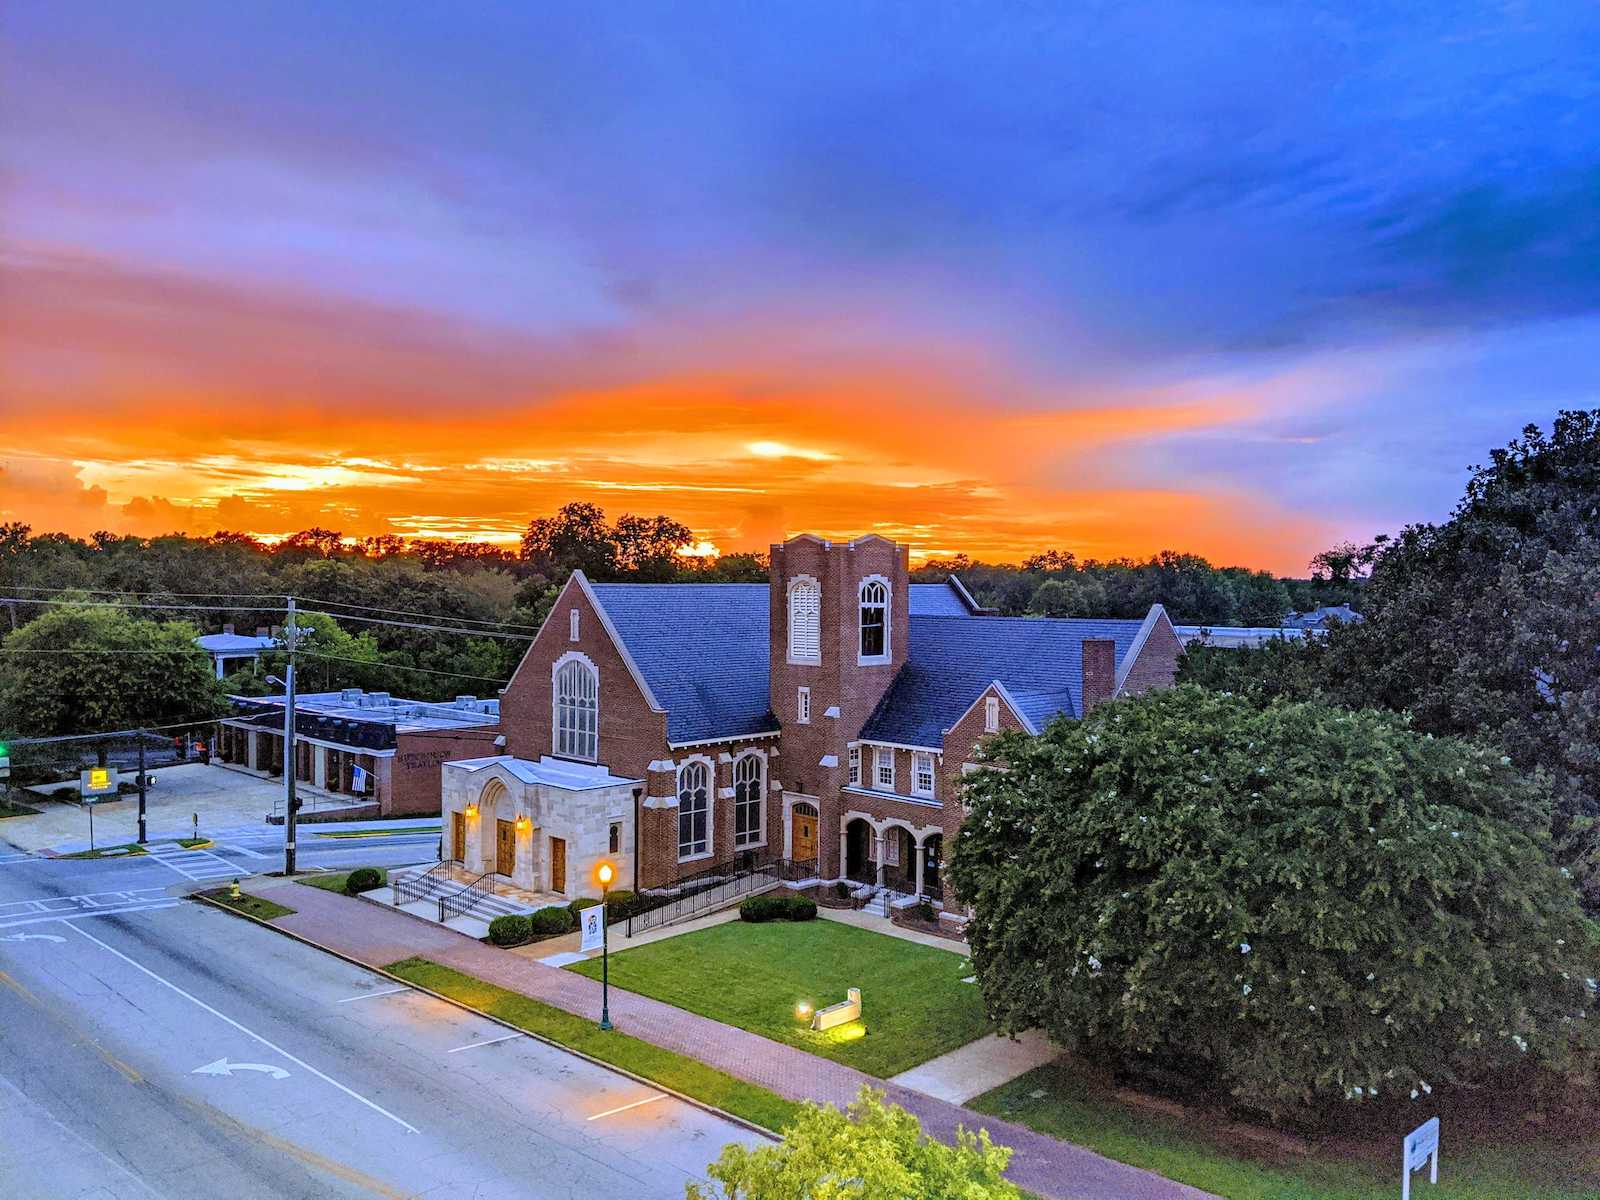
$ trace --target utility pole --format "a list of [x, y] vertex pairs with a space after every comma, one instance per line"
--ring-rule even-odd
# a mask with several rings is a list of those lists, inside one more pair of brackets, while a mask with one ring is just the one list
[[146, 752], [145, 743], [146, 733], [142, 728], [138, 733], [138, 780], [138, 844], [144, 845], [147, 839], [146, 822]]
[[295, 702], [295, 655], [297, 635], [294, 597], [290, 596], [287, 600], [287, 618], [285, 633], [288, 661], [285, 678], [286, 699], [285, 710], [284, 776], [285, 786], [285, 836], [284, 875], [291, 875], [295, 873], [297, 800], [296, 795], [296, 772], [297, 764], [295, 739], [296, 725]]

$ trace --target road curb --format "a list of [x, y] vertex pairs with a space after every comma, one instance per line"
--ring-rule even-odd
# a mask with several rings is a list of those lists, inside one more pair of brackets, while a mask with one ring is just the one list
[[[598, 1058], [560, 1042], [523, 1028], [487, 1012], [418, 984], [291, 930], [242, 912], [195, 891], [186, 896], [238, 918], [247, 920], [365, 970], [369, 970], [415, 991], [428, 995], [498, 1024], [511, 1031], [533, 1039], [639, 1083], [775, 1142], [782, 1140], [780, 1135], [749, 1120], [617, 1065]], [[498, 986], [484, 980], [479, 980], [489, 986]], [[541, 1003], [537, 997], [527, 997]]]

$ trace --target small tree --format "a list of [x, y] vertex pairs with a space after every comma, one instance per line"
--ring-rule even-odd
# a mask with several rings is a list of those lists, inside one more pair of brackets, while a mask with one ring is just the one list
[[1595, 954], [1572, 883], [1550, 860], [1547, 794], [1494, 750], [1414, 733], [1401, 716], [1285, 702], [1267, 706], [1189, 686], [1099, 706], [1083, 722], [1058, 721], [1036, 739], [1004, 734], [990, 745], [1000, 769], [969, 775], [964, 797], [969, 810], [953, 851], [951, 881], [975, 912], [967, 929], [987, 1008], [1005, 1032], [1042, 1027], [1060, 1042], [1121, 1059], [1150, 1059], [1222, 1082], [1241, 1100], [1273, 1114], [1332, 1098], [1408, 1093], [1428, 1080], [1474, 1080], [1526, 1062], [1564, 1073], [1592, 1060]]
[[832, 1106], [806, 1105], [778, 1146], [728, 1145], [707, 1172], [721, 1189], [710, 1192], [691, 1182], [685, 1189], [688, 1200], [901, 1200], [1021, 1200], [1022, 1193], [1002, 1176], [1012, 1150], [992, 1144], [986, 1132], [958, 1131], [957, 1145], [950, 1146], [924, 1135], [918, 1118], [895, 1105], [885, 1105], [882, 1093], [864, 1087], [845, 1115]]

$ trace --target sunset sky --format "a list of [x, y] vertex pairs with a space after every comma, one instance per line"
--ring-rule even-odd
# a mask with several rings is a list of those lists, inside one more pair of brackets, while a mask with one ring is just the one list
[[9, 0], [0, 9], [0, 517], [40, 529], [284, 533], [318, 523], [349, 533], [513, 539], [529, 519], [574, 499], [683, 519], [710, 548], [753, 549], [792, 532], [887, 534], [926, 552], [1009, 558], [1051, 545], [1096, 558], [1174, 548], [1295, 574], [1327, 543], [1446, 515], [1471, 465], [1527, 423], [1600, 400], [1600, 10], [1585, 3], [754, 3], [93, 3]]

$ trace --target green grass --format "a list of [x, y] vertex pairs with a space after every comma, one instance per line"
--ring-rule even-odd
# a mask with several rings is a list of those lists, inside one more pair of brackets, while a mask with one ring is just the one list
[[176, 843], [186, 849], [194, 849], [209, 848], [215, 844], [209, 837], [192, 837], [188, 838], [179, 838]]
[[206, 891], [199, 894], [221, 905], [247, 915], [263, 920], [271, 920], [281, 916], [292, 915], [296, 910], [270, 900], [244, 893], [237, 900], [229, 898], [229, 888], [224, 887]]
[[390, 829], [347, 831], [315, 832], [311, 835], [318, 838], [335, 839], [351, 839], [374, 838], [403, 834], [430, 833], [441, 833], [441, 826], [426, 826], [402, 827]]
[[30, 815], [38, 815], [40, 810], [27, 805], [6, 799], [0, 797], [0, 819], [10, 817]]
[[800, 1106], [767, 1090], [734, 1078], [692, 1059], [655, 1046], [618, 1031], [600, 1032], [596, 1021], [578, 1017], [544, 1003], [421, 958], [407, 958], [385, 968], [390, 973], [559, 1044], [623, 1069], [777, 1132], [795, 1118]]
[[[736, 921], [612, 954], [609, 974], [612, 984], [886, 1078], [989, 1033], [977, 987], [959, 982], [972, 972], [961, 955], [821, 918], [812, 922], [754, 924]], [[800, 1001], [817, 1008], [844, 1000], [847, 987], [863, 989], [863, 1020], [817, 1034], [794, 1011]], [[602, 963], [592, 958], [567, 968], [598, 979]]]
[[[1394, 1200], [1399, 1190], [1399, 1136], [1317, 1147], [1304, 1154], [1286, 1146], [1229, 1134], [1227, 1123], [1130, 1105], [1107, 1087], [1087, 1081], [1068, 1056], [972, 1100], [967, 1107], [1021, 1123], [1047, 1135], [1084, 1145], [1105, 1155], [1233, 1200]], [[1440, 1184], [1430, 1186], [1425, 1172], [1413, 1176], [1412, 1194], [1418, 1200], [1590, 1200], [1600, 1195], [1600, 1164], [1594, 1148], [1558, 1141], [1525, 1128], [1505, 1128], [1493, 1144], [1472, 1138], [1446, 1116], [1442, 1120]], [[1419, 1109], [1417, 1123], [1433, 1114]]]
[[[350, 873], [346, 872], [319, 874], [295, 877], [296, 883], [325, 890], [343, 893]], [[379, 886], [387, 885], [387, 872], [379, 867]]]
[[146, 848], [135, 843], [129, 843], [118, 846], [104, 847], [57, 856], [63, 859], [97, 859], [114, 857], [138, 856], [147, 854]]

